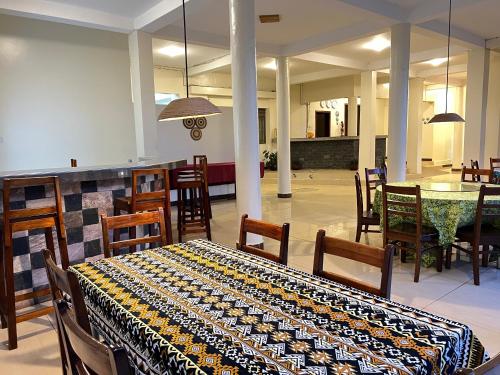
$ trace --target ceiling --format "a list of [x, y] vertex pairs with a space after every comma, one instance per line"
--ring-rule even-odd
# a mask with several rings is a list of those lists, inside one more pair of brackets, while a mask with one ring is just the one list
[[126, 17], [137, 17], [162, 1], [163, 0], [50, 0], [50, 2], [58, 3], [66, 5], [79, 6], [77, 7], [85, 8]]

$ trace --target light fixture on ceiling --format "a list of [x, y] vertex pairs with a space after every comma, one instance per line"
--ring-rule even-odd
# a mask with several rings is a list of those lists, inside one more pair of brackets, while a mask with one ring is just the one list
[[424, 62], [427, 64], [429, 64], [436, 67], [443, 64], [443, 63], [447, 62], [447, 58], [434, 58], [436, 59], [432, 59]]
[[173, 44], [171, 45], [169, 45], [158, 50], [159, 53], [163, 55], [165, 55], [169, 57], [176, 57], [182, 55], [184, 52], [184, 48], [181, 47]]
[[220, 109], [204, 98], [199, 97], [189, 98], [189, 75], [188, 68], [187, 45], [186, 19], [185, 4], [185, 0], [182, 1], [183, 17], [184, 41], [185, 67], [186, 89], [186, 98], [177, 99], [170, 102], [161, 112], [158, 118], [158, 121], [178, 120], [182, 119], [204, 117], [220, 114], [221, 113]]
[[380, 52], [390, 47], [391, 43], [389, 40], [382, 36], [376, 36], [376, 37], [362, 45], [362, 48], [367, 49], [374, 50], [372, 51]]
[[451, 29], [451, 18], [452, 0], [449, 0], [448, 35], [447, 53], [447, 57], [446, 62], [447, 62], [446, 75], [446, 83], [445, 106], [445, 112], [443, 113], [437, 114], [432, 117], [428, 123], [439, 123], [462, 122], [466, 122], [461, 116], [456, 113], [448, 113], [448, 101], [449, 79], [449, 73], [450, 51]]

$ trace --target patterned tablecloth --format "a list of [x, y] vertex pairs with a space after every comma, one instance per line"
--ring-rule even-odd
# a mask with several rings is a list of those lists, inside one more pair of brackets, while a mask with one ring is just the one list
[[71, 270], [78, 275], [85, 297], [92, 323], [107, 340], [126, 347], [139, 373], [162, 374], [452, 374], [457, 367], [479, 365], [485, 358], [484, 348], [467, 326], [337, 284], [204, 240], [190, 242], [73, 266]]
[[[421, 190], [423, 224], [436, 228], [439, 233], [439, 244], [445, 246], [454, 242], [457, 228], [472, 224], [475, 222], [476, 209], [479, 195], [479, 184], [446, 183], [442, 183], [419, 181], [407, 181], [403, 182], [391, 183], [391, 185], [398, 186], [414, 186], [418, 183], [422, 185], [426, 183], [437, 185], [436, 190]], [[382, 217], [382, 200], [381, 185], [376, 190], [374, 201], [374, 212], [379, 213]], [[390, 199], [399, 200], [408, 200], [412, 198], [399, 195], [390, 194]], [[462, 186], [465, 187], [470, 186], [472, 191], [458, 191], [460, 188], [454, 189], [453, 186], [458, 187]], [[452, 186], [451, 191], [438, 191], [439, 185], [443, 185], [443, 190], [446, 190], [446, 186]], [[496, 201], [496, 199], [487, 199], [489, 200]]]

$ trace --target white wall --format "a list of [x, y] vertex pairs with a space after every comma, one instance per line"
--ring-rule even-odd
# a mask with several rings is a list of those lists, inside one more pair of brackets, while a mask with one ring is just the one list
[[0, 170], [17, 170], [69, 166], [70, 158], [77, 158], [79, 165], [88, 165], [122, 163], [135, 157], [135, 140], [131, 97], [128, 43], [126, 35], [36, 20], [0, 15]]
[[308, 120], [310, 131], [315, 132], [316, 111], [325, 112], [330, 112], [330, 124], [331, 122], [330, 131], [330, 137], [336, 137], [341, 136], [341, 122], [345, 122], [345, 110], [344, 106], [348, 100], [347, 98], [341, 98], [337, 99], [331, 99], [337, 101], [334, 110], [333, 108], [321, 107], [321, 102], [311, 102], [309, 105], [308, 116]]

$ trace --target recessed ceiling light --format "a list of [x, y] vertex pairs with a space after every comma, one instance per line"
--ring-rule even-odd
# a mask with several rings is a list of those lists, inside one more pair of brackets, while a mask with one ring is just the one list
[[390, 47], [391, 43], [389, 40], [384, 37], [380, 36], [376, 36], [376, 37], [371, 40], [371, 41], [367, 42], [362, 45], [362, 48], [367, 49], [373, 50], [377, 52], [380, 52], [384, 50], [389, 47]]
[[176, 57], [181, 55], [184, 54], [184, 48], [181, 47], [176, 45], [169, 45], [158, 50], [159, 53], [170, 57]]
[[447, 60], [447, 58], [434, 58], [436, 59], [429, 60], [424, 63], [429, 64], [436, 67], [446, 62]]
[[276, 60], [272, 59], [274, 60], [272, 60], [264, 65], [262, 66], [266, 69], [275, 70], [277, 70]]

